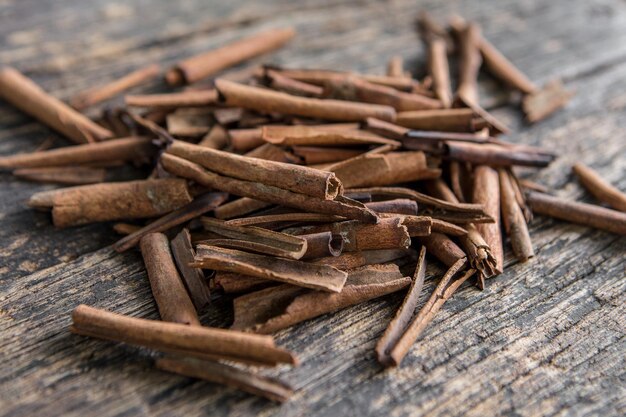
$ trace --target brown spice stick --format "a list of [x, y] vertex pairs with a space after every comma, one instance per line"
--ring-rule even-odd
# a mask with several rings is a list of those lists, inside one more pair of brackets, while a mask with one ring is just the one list
[[270, 88], [298, 96], [311, 97], [321, 97], [324, 91], [322, 87], [296, 80], [295, 80], [284, 75], [277, 71], [266, 69], [264, 73], [264, 77], [267, 84]]
[[46, 209], [51, 207], [54, 226], [65, 227], [110, 220], [144, 218], [155, 217], [177, 209], [190, 202], [191, 198], [185, 180], [173, 179], [161, 179], [157, 180], [145, 180], [125, 182], [94, 184], [41, 192], [32, 195], [28, 202], [29, 207]]
[[287, 283], [298, 286], [332, 292], [340, 292], [348, 274], [335, 268], [323, 265], [316, 265], [298, 261], [248, 253], [236, 250], [226, 249], [202, 244], [197, 246], [197, 255], [192, 266], [209, 269], [240, 273], [245, 275]]
[[214, 213], [215, 217], [223, 220], [237, 218], [272, 206], [272, 203], [253, 199], [254, 198], [242, 197], [227, 203], [217, 208]]
[[460, 108], [458, 109], [442, 109], [404, 112], [398, 113], [395, 123], [401, 126], [413, 129], [424, 130], [464, 132], [473, 132], [480, 129], [486, 125], [480, 121], [473, 109]]
[[204, 359], [222, 359], [267, 365], [274, 365], [280, 363], [297, 364], [297, 359], [288, 351], [276, 347], [273, 338], [229, 330], [187, 325], [130, 317], [79, 304], [72, 313], [73, 324], [70, 329], [73, 333], [141, 346], [164, 352], [192, 356]]
[[216, 271], [213, 281], [214, 281], [214, 285], [222, 290], [227, 294], [240, 293], [246, 293], [277, 285], [279, 282], [257, 278], [230, 272], [220, 271]]
[[166, 116], [166, 124], [168, 133], [174, 136], [181, 137], [190, 137], [195, 138], [207, 134], [210, 129], [212, 124], [210, 119], [211, 111], [204, 108], [181, 108]]
[[342, 185], [334, 174], [311, 168], [296, 165], [241, 156], [230, 153], [198, 146], [180, 141], [174, 141], [165, 152], [194, 162], [219, 174], [247, 181], [257, 182], [291, 191], [297, 193], [304, 194], [324, 199], [331, 200], [342, 194]]
[[347, 75], [355, 76], [371, 83], [392, 87], [398, 90], [405, 91], [411, 91], [415, 85], [415, 81], [409, 77], [394, 77], [378, 75], [364, 74], [358, 74], [350, 72], [343, 72], [327, 70], [307, 69], [292, 69], [274, 68], [281, 73], [290, 78], [309, 83], [322, 86], [331, 81], [345, 77]]
[[301, 235], [297, 236], [304, 239], [307, 241], [307, 250], [302, 259], [308, 259], [326, 257], [331, 256], [336, 257], [342, 254], [344, 244], [344, 240], [342, 236], [338, 235], [334, 235], [330, 232], [317, 233]]
[[344, 217], [357, 219], [367, 223], [374, 223], [378, 220], [376, 214], [357, 202], [344, 197], [328, 200], [317, 199], [307, 195], [295, 193], [265, 184], [245, 181], [219, 175], [209, 171], [198, 165], [169, 154], [164, 154], [161, 158], [161, 162], [166, 170], [178, 176], [192, 179], [200, 184], [233, 194], [242, 196], [312, 212], [339, 215]]
[[389, 356], [393, 348], [401, 338], [403, 334], [407, 329], [415, 310], [424, 282], [426, 270], [426, 248], [422, 246], [412, 282], [410, 287], [401, 305], [398, 309], [394, 317], [379, 340], [375, 349], [379, 363], [385, 366], [393, 366], [395, 361]]
[[264, 141], [277, 145], [339, 146], [346, 145], [368, 145], [372, 144], [401, 146], [398, 142], [378, 136], [366, 131], [362, 131], [357, 128], [348, 128], [349, 124], [337, 124], [337, 126], [330, 125], [310, 126], [303, 125], [295, 126], [266, 126], [262, 127], [261, 136]]
[[472, 202], [484, 205], [485, 210], [496, 222], [489, 224], [475, 224], [478, 231], [488, 245], [496, 261], [496, 274], [502, 273], [504, 260], [502, 238], [500, 228], [500, 193], [498, 173], [493, 169], [484, 165], [476, 167], [474, 171], [474, 181]]
[[226, 224], [237, 226], [256, 226], [268, 224], [285, 222], [289, 223], [294, 222], [303, 222], [307, 223], [314, 222], [320, 222], [324, 223], [335, 222], [344, 220], [346, 219], [340, 216], [316, 213], [282, 213], [284, 214], [270, 215], [264, 215], [247, 217], [228, 220]]
[[531, 124], [544, 119], [567, 104], [573, 96], [572, 92], [566, 90], [560, 80], [553, 80], [547, 84], [541, 89], [524, 97], [522, 103], [522, 107], [527, 119]]
[[0, 68], [0, 95], [11, 104], [62, 134], [75, 143], [86, 143], [104, 140], [113, 137], [113, 133], [84, 116], [54, 97], [48, 94], [30, 79], [26, 77], [15, 69], [10, 67]]
[[471, 269], [458, 278], [452, 280], [453, 276], [464, 266], [463, 260], [459, 260], [448, 270], [429, 299], [406, 329], [395, 345], [390, 349], [388, 360], [390, 364], [386, 366], [399, 366], [401, 362], [417, 339], [443, 305], [453, 294], [475, 271]]
[[196, 107], [211, 105], [217, 103], [218, 99], [218, 94], [216, 90], [212, 89], [208, 90], [193, 90], [176, 93], [153, 94], [143, 95], [125, 95], [125, 104], [130, 107], [161, 108]]
[[434, 38], [428, 42], [428, 67], [429, 73], [433, 81], [433, 89], [437, 98], [440, 100], [444, 108], [448, 108], [451, 107], [452, 101], [452, 95], [446, 44], [444, 40], [439, 38]]
[[265, 142], [262, 137], [262, 132], [261, 128], [254, 128], [250, 129], [232, 129], [228, 131], [231, 146], [235, 152], [246, 152], [264, 144]]
[[626, 194], [622, 193], [621, 191], [604, 180], [596, 171], [582, 163], [575, 163], [572, 169], [580, 182], [593, 196], [601, 202], [608, 204], [613, 208], [620, 211], [626, 212]]
[[502, 217], [502, 221], [505, 231], [509, 235], [514, 252], [519, 261], [525, 261], [534, 256], [534, 251], [532, 245], [525, 218], [515, 196], [508, 173], [504, 170], [500, 168], [499, 173], [500, 190]]
[[116, 251], [121, 252], [125, 251], [135, 246], [141, 238], [149, 233], [163, 232], [187, 221], [213, 210], [225, 201], [227, 197], [226, 193], [217, 192], [213, 193], [207, 193], [201, 196], [197, 197], [190, 203], [154, 221], [137, 231], [132, 233], [115, 243], [114, 247]]
[[285, 163], [296, 164], [301, 162], [297, 156], [281, 147], [266, 143], [255, 149], [245, 154], [246, 157], [256, 158], [265, 160], [278, 162]]
[[188, 293], [197, 311], [199, 311], [210, 303], [210, 291], [203, 273], [201, 269], [189, 266], [194, 260], [195, 252], [192, 246], [191, 239], [188, 229], [183, 229], [170, 243], [172, 253], [177, 266]]
[[198, 142], [198, 146], [202, 146], [208, 148], [221, 150], [225, 148], [229, 143], [229, 136], [227, 131], [221, 125], [217, 124], [211, 128], [211, 130]]
[[278, 28], [264, 31], [226, 45], [208, 52], [191, 57], [177, 63], [166, 75], [167, 82], [171, 85], [179, 85], [185, 83], [193, 83], [251, 58], [273, 51], [281, 47], [295, 36], [296, 32], [293, 28]]
[[156, 153], [156, 147], [152, 145], [150, 139], [141, 137], [128, 137], [126, 138], [114, 139], [99, 143], [85, 144], [74, 146], [14, 155], [0, 158], [0, 168], [30, 168], [64, 166], [110, 161], [125, 160], [133, 160], [150, 157]]
[[428, 252], [434, 256], [445, 265], [449, 267], [463, 259], [467, 262], [467, 256], [463, 250], [453, 241], [447, 236], [445, 234], [434, 232], [428, 236], [419, 238], [419, 241], [427, 248]]
[[535, 84], [531, 81], [487, 40], [483, 37], [481, 37], [479, 46], [485, 65], [491, 73], [505, 83], [517, 89], [526, 94], [530, 94], [537, 90]]
[[402, 258], [409, 257], [414, 255], [413, 249], [407, 248], [398, 248], [394, 249], [388, 249], [370, 250], [358, 252], [344, 252], [337, 257], [323, 257], [312, 262], [332, 266], [341, 270], [350, 270], [367, 265], [380, 264], [384, 264], [395, 261]]
[[603, 230], [622, 235], [626, 235], [626, 213], [590, 204], [569, 201], [559, 198], [536, 192], [527, 192], [527, 200], [532, 210], [536, 213], [552, 217], [574, 223]]
[[76, 95], [70, 100], [70, 104], [76, 109], [81, 110], [116, 96], [124, 91], [142, 84], [155, 78], [160, 74], [160, 67], [156, 63], [148, 66], [138, 69], [124, 76], [105, 85], [93, 88]]
[[474, 105], [478, 105], [478, 75], [482, 61], [479, 50], [480, 34], [480, 29], [475, 23], [468, 23], [458, 36], [460, 59], [459, 78], [459, 82], [456, 93], [456, 99], [461, 102], [469, 106]]
[[105, 181], [106, 170], [102, 168], [83, 167], [79, 166], [71, 167], [52, 167], [24, 168], [15, 170], [12, 174], [16, 177], [32, 181], [50, 183], [73, 185], [100, 183]]
[[512, 147], [507, 147], [495, 144], [477, 144], [465, 142], [449, 142], [446, 144], [448, 157], [454, 160], [469, 162], [478, 165], [508, 166], [512, 165], [527, 166], [544, 167], [550, 164], [556, 157], [552, 154], [535, 152], [522, 148]]
[[418, 206], [416, 202], [410, 199], [404, 199], [400, 198], [402, 199], [397, 199], [382, 201], [371, 202], [365, 203], [365, 206], [369, 208], [378, 213], [387, 213], [408, 215], [412, 215], [416, 216], [418, 212]]
[[392, 77], [401, 77], [399, 78], [405, 77], [405, 73], [403, 67], [404, 66], [403, 61], [403, 57], [401, 56], [397, 55], [390, 58], [388, 62], [387, 69], [387, 76]]
[[201, 326], [194, 306], [186, 290], [174, 263], [167, 237], [160, 233], [151, 233], [142, 238], [140, 244], [141, 251], [148, 274], [151, 288], [162, 320], [177, 323]]
[[406, 128], [393, 123], [391, 123], [374, 118], [367, 118], [362, 124], [364, 129], [384, 137], [390, 138], [398, 141], [402, 141], [409, 130]]
[[253, 226], [235, 226], [227, 223], [222, 220], [206, 217], [200, 218], [204, 229], [210, 232], [215, 233], [227, 239], [218, 243], [212, 240], [209, 244], [226, 248], [237, 249], [296, 260], [302, 258], [308, 250], [307, 245], [307, 241], [303, 238], [273, 231]]
[[322, 164], [327, 163], [337, 162], [358, 156], [364, 152], [362, 149], [342, 148], [315, 146], [303, 146], [297, 145], [292, 147], [294, 154], [303, 159], [306, 165]]
[[392, 107], [380, 105], [346, 101], [299, 97], [280, 92], [235, 83], [219, 78], [215, 83], [220, 96], [228, 106], [238, 106], [266, 113], [278, 113], [330, 120], [345, 121], [359, 121], [369, 117], [374, 117], [384, 120], [393, 121], [396, 116], [395, 111]]
[[211, 361], [206, 361], [190, 358], [186, 358], [165, 357], [156, 360], [156, 368], [166, 371], [193, 378], [201, 379], [233, 388], [272, 400], [280, 403], [285, 402], [293, 395], [293, 390], [288, 386], [277, 380], [257, 375], [251, 372], [228, 365]]
[[402, 289], [410, 284], [411, 278], [403, 277], [396, 265], [371, 265], [350, 272], [350, 280], [344, 288], [341, 293], [334, 294], [300, 289], [290, 286], [283, 285], [266, 289], [236, 298], [234, 302], [235, 314], [235, 320], [232, 327], [238, 329], [249, 329], [259, 333], [270, 333], [318, 316], [367, 301]]

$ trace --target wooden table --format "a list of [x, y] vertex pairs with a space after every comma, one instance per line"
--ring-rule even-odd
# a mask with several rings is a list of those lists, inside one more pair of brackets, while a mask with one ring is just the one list
[[[448, 302], [411, 351], [400, 369], [385, 371], [375, 361], [373, 348], [403, 296], [396, 294], [301, 324], [276, 335], [279, 344], [298, 353], [302, 366], [270, 372], [291, 383], [298, 393], [283, 407], [237, 391], [155, 370], [148, 351], [69, 334], [70, 312], [80, 302], [139, 317], [158, 318], [144, 269], [138, 253], [116, 254], [109, 246], [118, 238], [105, 223], [56, 231], [47, 214], [26, 209], [24, 202], [32, 193], [54, 187], [19, 181], [2, 172], [0, 192], [0, 413], [7, 416], [238, 415], [330, 416], [591, 415], [623, 415], [626, 411], [625, 366], [626, 238], [542, 218], [533, 220], [531, 231], [537, 256], [530, 262], [515, 265], [507, 247], [507, 272], [489, 282], [484, 292], [467, 285]], [[61, 99], [154, 61], [168, 65], [178, 59], [267, 27], [296, 25], [300, 36], [285, 49], [258, 62], [383, 73], [388, 57], [401, 53], [412, 70], [423, 66], [424, 51], [411, 26], [416, 13], [424, 7], [440, 19], [454, 12], [481, 23], [485, 35], [539, 84], [560, 76], [577, 95], [566, 109], [538, 125], [525, 126], [517, 108], [502, 105], [507, 96], [493, 94], [498, 85], [488, 77], [481, 81], [482, 103], [515, 129], [510, 140], [554, 148], [563, 156], [532, 178], [554, 189], [563, 197], [594, 201], [573, 179], [569, 169], [574, 161], [586, 162], [623, 190], [626, 186], [626, 3], [619, 0], [575, 0], [451, 2], [404, 0], [381, 2], [327, 0], [322, 2], [275, 0], [259, 2], [188, 0], [183, 2], [127, 0], [113, 3], [103, 0], [5, 0], [0, 3], [0, 63], [17, 67]], [[0, 155], [32, 150], [49, 137], [65, 142], [44, 126], [6, 104], [0, 102]], [[203, 317], [204, 323], [225, 326], [232, 320], [229, 300], [221, 300]], [[434, 286], [434, 278], [427, 283], [423, 298]]]

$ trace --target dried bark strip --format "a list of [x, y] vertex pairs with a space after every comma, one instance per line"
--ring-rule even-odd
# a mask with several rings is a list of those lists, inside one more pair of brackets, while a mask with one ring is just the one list
[[482, 62], [481, 56], [479, 51], [480, 29], [477, 25], [469, 22], [457, 36], [458, 46], [460, 55], [459, 80], [456, 94], [456, 100], [468, 106], [478, 105], [478, 75]]
[[178, 85], [184, 83], [193, 83], [246, 60], [272, 51], [281, 47], [295, 36], [296, 32], [293, 28], [281, 28], [277, 29], [271, 29], [231, 43], [211, 51], [188, 58], [176, 64], [166, 75], [167, 82], [171, 85]]
[[174, 141], [166, 151], [168, 153], [196, 163], [219, 174], [239, 179], [276, 187], [298, 193], [316, 197], [323, 199], [332, 200], [342, 193], [342, 185], [334, 174], [312, 168], [242, 156], [213, 149], [206, 148], [180, 141]]
[[384, 137], [388, 137], [397, 141], [402, 141], [409, 130], [406, 128], [393, 123], [388, 122], [374, 118], [367, 118], [362, 124], [364, 129]]
[[72, 312], [73, 325], [69, 329], [74, 333], [144, 347], [168, 353], [187, 355], [203, 359], [222, 359], [262, 365], [275, 365], [279, 363], [297, 364], [297, 358], [289, 351], [276, 347], [272, 337], [255, 335], [231, 330], [194, 326], [130, 317], [79, 304]]
[[513, 147], [507, 147], [495, 144], [478, 144], [463, 142], [448, 142], [446, 146], [447, 148], [447, 155], [450, 159], [467, 162], [478, 165], [505, 166], [517, 165], [522, 166], [544, 167], [549, 165], [555, 159], [555, 155], [548, 153], [542, 153], [523, 148]]
[[445, 265], [449, 267], [463, 259], [467, 260], [467, 256], [463, 250], [445, 234], [433, 232], [428, 236], [419, 238], [419, 241], [427, 248], [428, 252], [434, 256]]
[[300, 163], [302, 161], [297, 156], [281, 147], [266, 143], [255, 149], [245, 154], [246, 157], [255, 158], [271, 161], [279, 162], [283, 163], [296, 164]]
[[418, 205], [414, 200], [403, 198], [390, 200], [370, 202], [365, 203], [365, 206], [380, 214], [380, 213], [397, 214], [417, 216], [418, 212]]
[[197, 255], [192, 266], [201, 268], [240, 273], [245, 275], [287, 283], [298, 286], [332, 292], [340, 292], [344, 285], [347, 275], [346, 273], [335, 268], [323, 265], [317, 265], [293, 260], [277, 258], [200, 244], [197, 248]]
[[265, 113], [278, 113], [330, 120], [343, 121], [359, 121], [369, 117], [374, 117], [392, 122], [396, 116], [395, 110], [388, 106], [355, 102], [310, 98], [295, 96], [284, 93], [235, 83], [222, 79], [217, 79], [215, 84], [220, 96], [228, 106], [237, 106]]
[[544, 119], [556, 111], [566, 106], [574, 94], [566, 90], [560, 80], [554, 80], [546, 84], [542, 89], [524, 97], [522, 104], [522, 108], [529, 122], [534, 123]]
[[58, 227], [65, 227], [110, 220], [146, 218], [158, 216], [180, 208], [192, 200], [187, 187], [186, 181], [178, 179], [161, 179], [157, 180], [146, 180], [112, 183], [104, 183], [80, 186], [41, 192], [32, 195], [28, 202], [29, 207], [46, 209], [52, 208], [53, 224]]
[[235, 318], [232, 328], [237, 329], [247, 329], [259, 333], [271, 333], [315, 317], [367, 301], [399, 290], [409, 285], [412, 280], [408, 277], [403, 277], [396, 265], [371, 265], [351, 271], [349, 280], [341, 293], [335, 294], [300, 289], [292, 286], [283, 285], [262, 290], [239, 297], [234, 300]]
[[70, 166], [66, 167], [48, 167], [15, 169], [12, 173], [15, 177], [37, 182], [52, 183], [70, 185], [76, 185], [100, 183], [105, 181], [106, 174], [106, 170], [102, 168], [98, 168], [75, 166]]
[[405, 112], [398, 113], [395, 123], [403, 127], [420, 130], [462, 132], [474, 132], [481, 129], [486, 126], [486, 122], [477, 115], [473, 109], [465, 108], [443, 109]]
[[216, 288], [220, 288], [225, 294], [246, 293], [259, 290], [271, 286], [279, 285], [279, 283], [275, 281], [267, 280], [229, 272], [221, 271], [216, 271], [213, 281]]
[[345, 124], [337, 124], [337, 126], [330, 125], [308, 126], [304, 125], [288, 126], [263, 126], [261, 129], [261, 136], [264, 141], [277, 145], [288, 146], [298, 145], [317, 146], [369, 145], [371, 144], [388, 145], [392, 145], [396, 147], [400, 147], [401, 143], [364, 131], [359, 130], [358, 127], [352, 128]]
[[150, 139], [142, 137], [128, 137], [126, 138], [114, 139], [98, 143], [86, 144], [29, 153], [24, 153], [0, 158], [0, 168], [32, 168], [45, 167], [68, 166], [98, 162], [139, 160], [150, 157], [156, 153], [156, 147], [152, 145]]
[[195, 252], [192, 245], [189, 231], [185, 227], [170, 243], [172, 253], [177, 266], [188, 293], [197, 311], [201, 311], [204, 307], [210, 303], [210, 290], [203, 273], [201, 269], [189, 266], [194, 260]]
[[218, 92], [214, 89], [209, 90], [193, 90], [176, 93], [153, 94], [141, 95], [126, 95], [124, 99], [127, 106], [132, 107], [159, 108], [201, 107], [218, 103]]
[[115, 250], [119, 252], [125, 251], [135, 246], [143, 236], [149, 233], [158, 232], [163, 232], [215, 209], [225, 201], [228, 195], [226, 193], [216, 192], [214, 193], [207, 193], [194, 199], [192, 202], [182, 207], [171, 212], [140, 229], [125, 237], [114, 244]]
[[273, 68], [277, 71], [290, 78], [316, 85], [322, 86], [331, 81], [343, 78], [348, 75], [358, 77], [368, 82], [394, 88], [401, 91], [411, 91], [417, 82], [410, 77], [394, 77], [379, 75], [361, 74], [350, 72], [344, 72], [328, 70], [306, 69], [295, 69]]
[[215, 217], [223, 220], [241, 217], [249, 214], [272, 206], [272, 203], [267, 202], [254, 199], [253, 198], [243, 197], [227, 203], [217, 208], [214, 213]]
[[298, 96], [311, 97], [321, 98], [325, 90], [322, 87], [296, 80], [288, 77], [280, 73], [280, 72], [265, 68], [263, 76], [265, 82], [270, 88]]
[[235, 226], [218, 219], [207, 217], [202, 217], [201, 222], [205, 230], [215, 233], [229, 239], [219, 239], [221, 242], [212, 241], [207, 244], [234, 249], [239, 249], [269, 255], [292, 259], [296, 260], [302, 258], [307, 251], [307, 241], [303, 238], [273, 231], [253, 226]]
[[161, 158], [161, 162], [166, 170], [180, 177], [191, 179], [202, 185], [234, 194], [259, 200], [312, 212], [337, 215], [370, 223], [375, 223], [378, 219], [375, 213], [358, 202], [343, 197], [332, 200], [326, 200], [318, 199], [302, 194], [295, 193], [275, 187], [259, 183], [245, 181], [219, 175], [205, 169], [201, 166], [169, 154], [164, 154]]
[[532, 210], [536, 213], [552, 217], [574, 223], [622, 235], [626, 235], [626, 213], [590, 204], [569, 201], [559, 198], [536, 192], [527, 192], [527, 200]]
[[202, 146], [208, 148], [221, 150], [227, 147], [229, 143], [229, 136], [227, 131], [221, 125], [215, 124], [211, 129], [198, 143], [198, 146]]
[[608, 204], [613, 208], [620, 211], [626, 212], [626, 194], [623, 193], [618, 189], [607, 182], [595, 171], [589, 167], [581, 163], [576, 163], [572, 169], [580, 182], [593, 196], [601, 202]]
[[[317, 146], [303, 146], [297, 145], [292, 147], [293, 153], [294, 154], [302, 159], [306, 165], [311, 165], [338, 162], [361, 155], [364, 151], [363, 149], [341, 148]], [[268, 143], [267, 145], [274, 146]]]
[[287, 401], [293, 394], [293, 390], [288, 386], [277, 380], [257, 375], [249, 371], [244, 370], [228, 365], [217, 362], [200, 360], [192, 358], [186, 358], [166, 357], [157, 359], [155, 364], [157, 368], [166, 371], [193, 378], [200, 379], [234, 388], [248, 393], [266, 398], [281, 403]]
[[196, 310], [190, 298], [174, 263], [167, 237], [160, 233], [150, 233], [142, 238], [140, 244], [141, 251], [147, 271], [153, 295], [157, 305], [161, 319], [164, 321], [201, 326], [197, 315]]
[[256, 226], [277, 223], [288, 222], [286, 223], [296, 222], [301, 223], [320, 222], [325, 223], [336, 222], [345, 220], [345, 217], [316, 213], [283, 213], [285, 214], [270, 215], [266, 215], [247, 217], [228, 220], [225, 224], [236, 226]]
[[482, 204], [486, 212], [493, 218], [494, 222], [490, 224], [475, 224], [478, 231], [488, 245], [496, 261], [496, 266], [495, 270], [496, 274], [502, 273], [504, 259], [502, 238], [500, 228], [501, 221], [500, 218], [500, 193], [498, 173], [493, 169], [485, 165], [481, 165], [474, 168], [474, 182], [472, 200], [475, 203]]
[[17, 108], [39, 120], [43, 123], [62, 134], [72, 141], [79, 144], [104, 140], [113, 137], [113, 132], [97, 124], [59, 100], [47, 93], [31, 80], [13, 68], [6, 67], [0, 70], [0, 91], [3, 98]]
[[390, 353], [401, 338], [403, 334], [407, 329], [413, 315], [422, 290], [426, 271], [426, 248], [422, 246], [413, 279], [410, 287], [401, 305], [398, 309], [395, 315], [376, 345], [375, 349], [379, 363], [385, 366], [393, 366], [394, 362], [390, 355]]
[[78, 94], [70, 99], [71, 106], [79, 110], [81, 110], [111, 98], [129, 89], [147, 82], [157, 77], [160, 73], [160, 68], [158, 64], [153, 64], [148, 66], [138, 69], [124, 76], [105, 85], [93, 88]]
[[380, 264], [384, 264], [395, 261], [399, 259], [414, 256], [414, 250], [409, 248], [398, 248], [394, 249], [370, 250], [356, 252], [344, 252], [337, 257], [326, 257], [318, 259], [312, 262], [335, 267], [341, 270], [349, 270], [361, 267], [367, 265]]
[[500, 193], [501, 202], [502, 222], [504, 226], [505, 232], [509, 235], [515, 256], [522, 262], [534, 256], [534, 251], [524, 215], [517, 201], [508, 172], [502, 169], [499, 170]]
[[299, 237], [306, 240], [307, 244], [307, 250], [302, 259], [309, 259], [333, 256], [334, 257], [341, 255], [344, 244], [344, 240], [342, 236], [338, 235], [333, 235], [330, 231], [324, 232], [301, 235]]

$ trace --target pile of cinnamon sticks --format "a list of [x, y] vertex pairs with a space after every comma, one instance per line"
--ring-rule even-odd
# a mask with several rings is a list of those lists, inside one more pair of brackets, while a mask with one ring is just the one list
[[[0, 158], [0, 166], [25, 179], [78, 186], [37, 193], [27, 203], [33, 208], [51, 210], [54, 226], [65, 227], [112, 220], [115, 232], [125, 235], [113, 246], [118, 252], [140, 249], [162, 322], [129, 317], [81, 305], [72, 312], [74, 333], [146, 347], [167, 354], [155, 363], [160, 369], [231, 386], [278, 401], [286, 401], [294, 391], [285, 384], [261, 375], [248, 366], [297, 365], [296, 354], [277, 347], [269, 334], [315, 317], [398, 291], [407, 291], [405, 300], [376, 347], [377, 358], [385, 366], [398, 366], [434, 315], [462, 284], [471, 278], [481, 290], [489, 279], [503, 272], [503, 252], [507, 239], [520, 262], [535, 256], [527, 225], [534, 212], [626, 235], [626, 197], [585, 166], [574, 167], [583, 184], [599, 199], [615, 209], [563, 201], [538, 184], [517, 178], [515, 166], [545, 168], [557, 155], [550, 150], [508, 142], [499, 136], [509, 129], [480, 105], [476, 78], [482, 68], [523, 96], [522, 107], [530, 122], [538, 121], [564, 105], [570, 96], [557, 81], [539, 89], [480, 34], [479, 26], [454, 17], [448, 29], [421, 13], [417, 25], [428, 54], [427, 76], [419, 82], [406, 72], [401, 57], [391, 59], [386, 75], [263, 66], [224, 72], [235, 65], [285, 45], [295, 34], [293, 29], [272, 29], [180, 62], [163, 74], [166, 84], [179, 90], [162, 94], [126, 95], [124, 108], [108, 108], [96, 122], [78, 112], [157, 78], [162, 72], [157, 64], [142, 68], [110, 84], [84, 92], [65, 103], [49, 95], [18, 71], [7, 67], [0, 72], [1, 97], [65, 136], [76, 145]], [[212, 298], [233, 297], [234, 321], [230, 330], [202, 326], [198, 314], [211, 307]], [[129, 163], [152, 168], [146, 179], [106, 183], [107, 169]], [[426, 274], [427, 260], [447, 267], [425, 305], [417, 307]], [[449, 58], [458, 60], [458, 74], [450, 75]]]

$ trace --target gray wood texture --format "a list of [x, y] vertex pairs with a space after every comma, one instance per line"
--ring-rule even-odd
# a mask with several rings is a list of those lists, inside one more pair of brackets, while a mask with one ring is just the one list
[[[277, 334], [277, 343], [298, 353], [303, 365], [266, 372], [290, 383], [298, 392], [291, 401], [281, 406], [237, 391], [155, 370], [148, 351], [69, 334], [70, 312], [80, 302], [139, 317], [157, 318], [157, 311], [139, 253], [117, 254], [108, 246], [118, 238], [106, 223], [56, 231], [47, 214], [28, 210], [23, 202], [33, 193], [54, 186], [21, 182], [2, 172], [0, 191], [0, 416], [242, 415], [283, 416], [419, 416], [616, 416], [626, 414], [626, 278], [626, 238], [539, 217], [533, 221], [531, 231], [537, 257], [529, 262], [516, 265], [507, 246], [507, 272], [490, 281], [483, 293], [467, 284], [446, 304], [397, 370], [384, 371], [376, 362], [373, 348], [403, 297], [396, 294], [294, 326]], [[113, 3], [103, 0], [0, 0], [0, 63], [17, 67], [57, 97], [65, 99], [88, 86], [111, 79], [150, 62], [168, 63], [269, 26], [296, 25], [300, 35], [284, 50], [259, 60], [294, 66], [345, 69], [382, 73], [390, 55], [403, 54], [408, 69], [417, 69], [424, 62], [424, 51], [411, 26], [418, 10], [427, 9], [440, 19], [455, 12], [481, 23], [485, 35], [538, 84], [560, 75], [577, 94], [567, 108], [540, 124], [525, 126], [517, 109], [502, 106], [503, 94], [491, 95], [498, 85], [486, 76], [481, 85], [485, 105], [514, 128], [511, 141], [548, 146], [563, 154], [548, 169], [528, 175], [568, 198], [594, 201], [569, 174], [572, 163], [582, 160], [622, 190], [626, 188], [626, 4], [623, 0], [437, 1], [402, 0], [382, 2], [336, 0], [289, 2], [127, 0]], [[0, 155], [33, 150], [48, 136], [63, 144], [64, 140], [30, 118], [0, 101]], [[225, 326], [233, 319], [229, 300], [219, 300], [202, 319], [205, 324]], [[425, 285], [421, 304], [437, 282], [431, 278]], [[157, 83], [142, 91], [159, 91]]]

